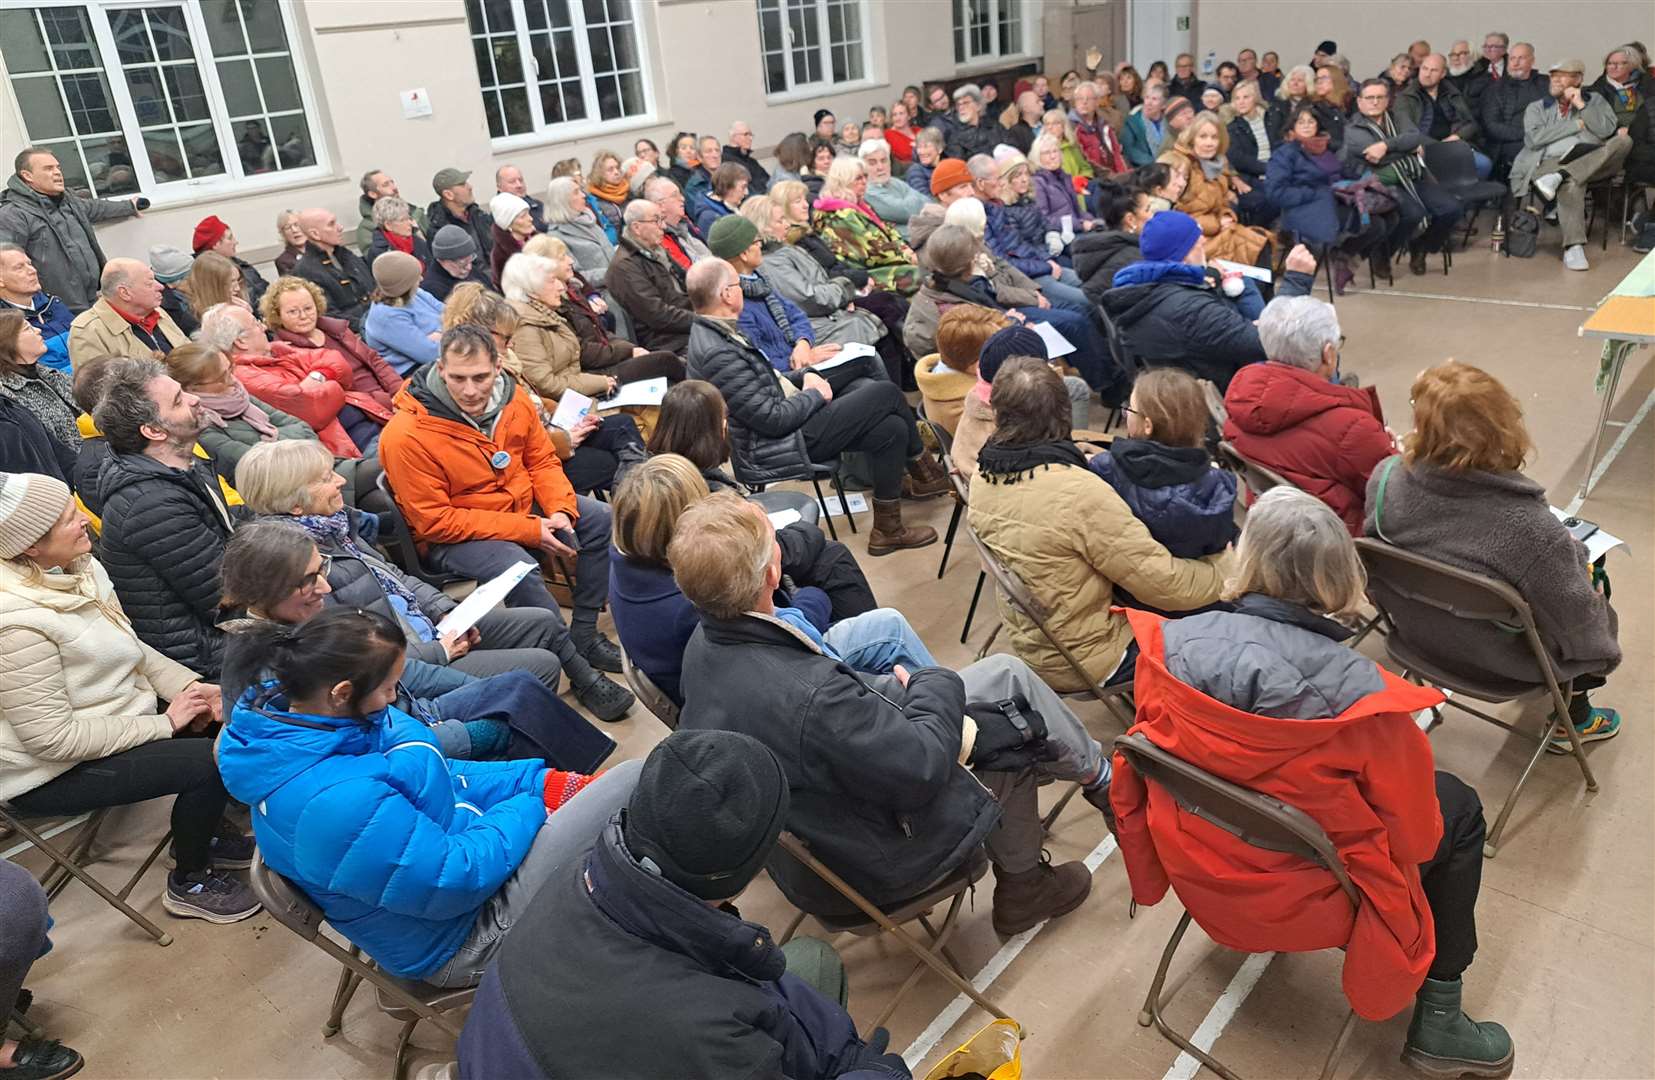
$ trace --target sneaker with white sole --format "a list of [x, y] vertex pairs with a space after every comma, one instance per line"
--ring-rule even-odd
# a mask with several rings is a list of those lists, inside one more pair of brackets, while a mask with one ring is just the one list
[[1532, 186], [1549, 202], [1554, 201], [1558, 190], [1564, 178], [1563, 173], [1555, 172], [1540, 177], [1534, 181]]
[[1563, 263], [1566, 269], [1573, 271], [1587, 271], [1590, 267], [1584, 252], [1584, 246], [1577, 244], [1566, 248], [1563, 255]]
[[219, 924], [228, 924], [248, 918], [261, 910], [261, 905], [248, 885], [228, 875], [213, 871], [199, 871], [184, 875], [172, 870], [168, 875], [162, 899], [163, 907], [177, 917], [196, 918]]

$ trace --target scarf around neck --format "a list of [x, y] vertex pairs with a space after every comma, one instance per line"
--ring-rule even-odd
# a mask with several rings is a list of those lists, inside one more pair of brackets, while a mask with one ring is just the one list
[[1057, 465], [1071, 465], [1084, 469], [1088, 466], [1085, 457], [1071, 440], [1065, 439], [1019, 447], [1009, 447], [997, 444], [991, 438], [978, 455], [978, 474], [991, 484], [1013, 484], [1032, 475], [1035, 471]]
[[197, 393], [205, 419], [214, 426], [225, 429], [227, 419], [242, 419], [257, 432], [263, 442], [277, 439], [278, 432], [265, 410], [254, 401], [239, 380], [232, 380], [233, 390], [217, 394]]
[[614, 184], [607, 185], [595, 180], [588, 182], [588, 191], [602, 200], [612, 203], [623, 205], [630, 200], [631, 196], [629, 184], [624, 177]]
[[345, 508], [331, 515], [302, 515], [294, 519], [321, 549], [339, 549], [350, 557], [360, 560], [370, 571], [385, 595], [403, 600], [410, 615], [429, 619], [421, 610], [415, 596], [398, 577], [383, 568], [378, 558], [363, 551], [351, 533], [349, 508]]

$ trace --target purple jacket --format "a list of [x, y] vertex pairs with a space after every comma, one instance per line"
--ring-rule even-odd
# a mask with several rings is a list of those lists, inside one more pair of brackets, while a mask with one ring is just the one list
[[1092, 220], [1093, 216], [1079, 208], [1072, 177], [1064, 169], [1059, 168], [1054, 170], [1036, 169], [1033, 175], [1035, 199], [1049, 230], [1061, 232], [1063, 215], [1072, 215], [1076, 233], [1082, 222]]

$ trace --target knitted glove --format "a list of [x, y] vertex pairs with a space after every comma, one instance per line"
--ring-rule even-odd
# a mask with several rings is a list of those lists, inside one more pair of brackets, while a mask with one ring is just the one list
[[566, 803], [600, 774], [580, 774], [548, 768], [544, 783], [544, 802], [548, 813], [553, 813]]

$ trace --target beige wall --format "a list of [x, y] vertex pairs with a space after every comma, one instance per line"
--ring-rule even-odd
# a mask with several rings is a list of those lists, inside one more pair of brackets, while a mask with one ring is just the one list
[[[587, 163], [600, 147], [628, 156], [636, 139], [648, 136], [662, 146], [676, 129], [726, 134], [731, 121], [742, 118], [752, 126], [762, 151], [793, 130], [809, 130], [814, 110], [827, 106], [843, 117], [861, 118], [872, 104], [890, 104], [906, 83], [970, 73], [953, 65], [950, 0], [869, 0], [870, 87], [771, 105], [763, 94], [758, 29], [752, 0], [637, 0], [652, 76], [656, 108], [653, 120], [598, 136], [494, 152], [487, 130], [462, 0], [294, 0], [304, 54], [319, 101], [315, 138], [328, 147], [331, 177], [257, 194], [214, 196], [152, 209], [141, 218], [106, 227], [99, 234], [106, 252], [142, 255], [154, 243], [186, 247], [195, 222], [215, 212], [235, 230], [246, 257], [263, 262], [279, 252], [273, 221], [283, 208], [327, 207], [351, 230], [357, 221], [358, 178], [369, 168], [383, 168], [395, 178], [405, 199], [423, 206], [434, 198], [429, 177], [449, 164], [472, 170], [476, 198], [487, 205], [496, 167], [509, 161], [522, 167], [534, 192], [542, 193], [553, 162], [572, 155]], [[1069, 53], [1071, 42], [1042, 40], [1043, 11], [1069, 9], [1074, 0], [1023, 0], [1031, 13], [1030, 53]], [[23, 134], [4, 81], [0, 84], [0, 146], [20, 146]], [[405, 119], [398, 92], [418, 87], [427, 90], [432, 116]]]
[[1483, 34], [1494, 29], [1535, 44], [1537, 59], [1543, 66], [1557, 59], [1578, 58], [1585, 62], [1588, 82], [1601, 74], [1603, 56], [1614, 46], [1633, 39], [1655, 44], [1655, 4], [1645, 0], [1400, 0], [1337, 0], [1310, 4], [1301, 0], [1194, 0], [1195, 53], [1198, 58], [1215, 49], [1220, 60], [1233, 57], [1242, 47], [1278, 51], [1284, 67], [1307, 62], [1319, 41], [1332, 38], [1351, 61], [1353, 75], [1375, 76], [1394, 54], [1404, 50], [1411, 41], [1423, 38], [1444, 55], [1455, 38], [1467, 38], [1478, 57]]

